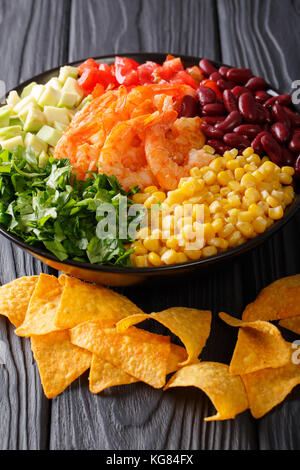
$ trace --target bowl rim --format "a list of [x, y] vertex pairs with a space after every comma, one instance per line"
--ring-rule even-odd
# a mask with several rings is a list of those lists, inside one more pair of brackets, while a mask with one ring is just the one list
[[[42, 248], [25, 243], [21, 238], [3, 228], [0, 223], [0, 234], [23, 249], [43, 258], [59, 263], [87, 270], [111, 273], [126, 274], [155, 274], [193, 267], [205, 265], [211, 265], [222, 261], [226, 261], [245, 253], [261, 244], [282, 228], [296, 213], [300, 207], [300, 194], [296, 195], [294, 201], [286, 210], [283, 218], [277, 221], [263, 233], [237, 247], [231, 248], [224, 251], [213, 256], [183, 263], [159, 266], [145, 267], [106, 265], [93, 264], [86, 262], [81, 262], [68, 259], [62, 261], [50, 252]], [[104, 60], [108, 61], [117, 56], [147, 60], [154, 60], [160, 63], [170, 53], [144, 52], [127, 52], [118, 54], [115, 53], [94, 57], [96, 61]], [[87, 57], [82, 59], [62, 64], [62, 65], [48, 69], [26, 80], [7, 92], [5, 96], [7, 97], [10, 91], [22, 89], [33, 81], [39, 81], [57, 72], [64, 65], [76, 66], [91, 57]], [[181, 58], [183, 62], [199, 62], [201, 57], [171, 53], [173, 55]], [[230, 65], [213, 60], [210, 61], [218, 67], [223, 66], [233, 67]], [[268, 89], [276, 94], [280, 94], [280, 91], [268, 83]]]

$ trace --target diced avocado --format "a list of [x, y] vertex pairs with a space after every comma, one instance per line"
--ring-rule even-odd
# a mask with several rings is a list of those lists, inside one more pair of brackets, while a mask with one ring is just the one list
[[0, 127], [5, 127], [9, 126], [10, 117], [12, 108], [12, 106], [8, 105], [7, 105], [0, 108]]
[[30, 146], [34, 151], [36, 155], [39, 155], [42, 151], [46, 152], [48, 148], [48, 144], [47, 143], [43, 141], [35, 135], [31, 133], [28, 132], [25, 137], [24, 143], [26, 148]]
[[77, 96], [77, 101], [75, 105], [78, 105], [82, 98], [83, 98], [84, 94], [80, 87], [79, 86], [76, 79], [71, 77], [68, 77], [62, 89], [64, 91], [62, 92], [75, 93]]
[[58, 79], [61, 84], [64, 85], [68, 77], [70, 77], [76, 79], [77, 79], [78, 75], [78, 71], [76, 67], [68, 66], [64, 66], [60, 68], [60, 71]]
[[76, 111], [78, 111], [82, 109], [83, 109], [84, 106], [92, 101], [92, 96], [91, 94], [89, 95], [84, 98], [76, 109]]
[[66, 126], [69, 124], [70, 120], [69, 114], [67, 109], [65, 108], [58, 108], [51, 106], [45, 106], [44, 109], [44, 114], [48, 124], [53, 126], [55, 122], [61, 123], [61, 124]]
[[24, 130], [27, 132], [36, 132], [40, 130], [42, 126], [46, 123], [46, 119], [43, 112], [38, 109], [39, 108], [34, 108], [32, 107], [29, 111], [27, 115], [26, 120], [24, 124]]
[[39, 131], [37, 134], [37, 138], [38, 137], [42, 140], [47, 143], [51, 146], [55, 147], [62, 134], [62, 133], [50, 126], [46, 125], [44, 125]]
[[9, 126], [21, 126], [23, 129], [23, 123], [19, 117], [15, 116], [11, 116], [9, 120]]
[[37, 103], [41, 96], [41, 95], [45, 88], [45, 86], [40, 84], [37, 84], [32, 87], [32, 89], [30, 95], [31, 96], [36, 100]]
[[21, 97], [22, 99], [26, 97], [27, 96], [29, 96], [34, 86], [38, 84], [35, 82], [31, 82], [30, 84], [25, 87], [24, 88], [21, 94]]
[[21, 146], [23, 146], [23, 140], [22, 136], [17, 136], [15, 137], [14, 137], [4, 141], [1, 141], [0, 144], [2, 148], [7, 150], [11, 150], [20, 145]]
[[61, 99], [60, 100], [57, 106], [60, 107], [64, 107], [71, 108], [77, 104], [78, 100], [78, 95], [75, 93], [62, 91]]
[[14, 90], [9, 93], [9, 94], [6, 101], [8, 105], [12, 106], [14, 108], [21, 100], [21, 99], [18, 94], [15, 90]]
[[15, 113], [19, 115], [19, 114], [24, 108], [30, 104], [34, 104], [35, 106], [37, 105], [36, 100], [31, 96], [29, 95], [19, 101], [14, 107], [13, 110]]
[[62, 132], [69, 126], [61, 123], [62, 122], [55, 121], [53, 124], [55, 129], [56, 129], [61, 132]]
[[54, 77], [52, 78], [47, 82], [45, 86], [47, 87], [50, 86], [55, 89], [59, 90], [63, 87], [62, 86], [60, 82], [57, 77]]
[[49, 159], [49, 155], [44, 150], [40, 153], [39, 158], [39, 166], [42, 168], [44, 168], [46, 165]]
[[53, 86], [46, 86], [40, 97], [37, 103], [41, 106], [57, 106], [58, 102], [60, 101], [61, 95], [61, 91], [52, 87]]
[[6, 127], [0, 128], [0, 140], [4, 141], [11, 138], [18, 136], [22, 136], [23, 132], [22, 127], [20, 126], [8, 126], [10, 127]]

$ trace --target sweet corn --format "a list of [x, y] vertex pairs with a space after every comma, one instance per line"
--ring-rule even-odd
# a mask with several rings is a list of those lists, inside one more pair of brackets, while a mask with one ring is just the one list
[[157, 239], [151, 237], [147, 237], [143, 242], [143, 244], [146, 249], [146, 250], [151, 251], [157, 252], [159, 250], [160, 246], [160, 241]]
[[160, 266], [162, 265], [162, 261], [160, 256], [156, 253], [154, 252], [150, 252], [148, 255], [148, 260], [150, 263], [151, 264], [155, 266]]

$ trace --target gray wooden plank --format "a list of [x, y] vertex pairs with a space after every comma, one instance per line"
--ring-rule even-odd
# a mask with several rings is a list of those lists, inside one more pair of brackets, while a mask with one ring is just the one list
[[[283, 1], [277, 0], [245, 0], [241, 2], [233, 0], [217, 0], [222, 59], [226, 63], [238, 66], [250, 67], [255, 73], [262, 76], [279, 89], [286, 93], [292, 93], [291, 82], [299, 77], [300, 59], [294, 52], [300, 48], [300, 38], [298, 33], [300, 16], [299, 2], [290, 0]], [[300, 272], [300, 249], [299, 245], [300, 229], [300, 213], [281, 231], [261, 247], [251, 253], [242, 285], [246, 295], [246, 303], [253, 300], [260, 290], [275, 279]], [[258, 421], [259, 445], [261, 449], [300, 449], [300, 440], [298, 430], [300, 391], [298, 386], [284, 403], [280, 405], [267, 415]]]
[[[0, 54], [3, 65], [0, 72], [0, 79], [6, 83], [6, 88], [10, 89], [22, 81], [46, 69], [57, 65], [66, 60], [66, 56], [68, 36], [68, 12], [69, 2], [61, 2], [57, 0], [41, 0], [37, 3], [33, 0], [2, 0], [0, 4]], [[20, 339], [14, 333], [12, 327], [6, 319], [1, 318], [0, 337], [2, 348], [6, 349], [5, 364], [0, 365], [0, 446], [1, 450], [6, 449], [42, 449], [47, 447], [48, 441], [49, 403], [44, 397], [37, 368], [33, 360], [28, 339]], [[18, 277], [39, 273], [43, 271], [48, 272], [47, 267], [0, 236], [0, 283], [4, 284]]]

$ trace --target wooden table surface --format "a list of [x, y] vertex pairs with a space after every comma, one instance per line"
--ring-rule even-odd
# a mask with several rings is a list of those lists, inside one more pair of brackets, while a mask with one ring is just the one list
[[[238, 66], [249, 67], [285, 93], [290, 93], [292, 80], [300, 79], [300, 37], [299, 32], [300, 0], [0, 0], [0, 54], [1, 60], [0, 79], [4, 80], [8, 89], [44, 70], [86, 57], [122, 52], [169, 52], [202, 56]], [[0, 449], [173, 449], [177, 450], [214, 449], [300, 449], [300, 387], [296, 388], [282, 404], [260, 420], [254, 420], [248, 411], [229, 421], [205, 423], [202, 418], [213, 413], [214, 409], [209, 399], [197, 388], [175, 389], [165, 392], [140, 384], [111, 388], [99, 395], [92, 395], [88, 390], [87, 373], [56, 399], [48, 400], [43, 395], [38, 370], [31, 353], [29, 341], [16, 336], [11, 325], [2, 317], [0, 321], [0, 339], [7, 344], [6, 364], [0, 366]], [[215, 317], [220, 309], [237, 316], [263, 287], [279, 277], [300, 273], [300, 214], [278, 234], [258, 248], [221, 270], [217, 269], [203, 278], [187, 280], [175, 289], [172, 285], [153, 288], [133, 287], [120, 290], [147, 312], [157, 311], [170, 306], [180, 305], [212, 309], [214, 316], [213, 331], [203, 354], [203, 359], [229, 363], [237, 333]], [[18, 277], [48, 271], [47, 267], [0, 237], [0, 282], [4, 284]]]

